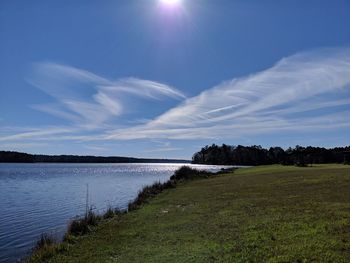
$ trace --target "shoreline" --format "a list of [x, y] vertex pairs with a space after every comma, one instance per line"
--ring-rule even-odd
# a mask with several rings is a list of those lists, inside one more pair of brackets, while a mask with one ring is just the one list
[[[2, 216], [3, 228], [0, 246], [0, 262], [15, 262], [26, 257], [42, 233], [48, 233], [60, 241], [67, 229], [67, 225], [69, 221], [85, 215], [86, 193], [86, 184], [90, 185], [89, 194], [89, 204], [93, 206], [94, 212], [100, 214], [104, 213], [109, 206], [126, 209], [129, 202], [133, 200], [141, 189], [146, 185], [150, 185], [159, 180], [163, 182], [169, 179], [176, 169], [184, 164], [135, 164], [128, 164], [124, 165], [116, 164], [67, 164], [0, 164], [2, 177], [0, 190], [5, 201], [15, 200], [11, 202], [3, 202], [2, 207], [6, 213]], [[193, 168], [209, 170], [215, 172], [221, 168], [205, 165]]]
[[145, 186], [141, 189], [135, 199], [129, 203], [126, 209], [119, 209], [109, 206], [106, 211], [102, 213], [95, 213], [91, 208], [86, 212], [85, 216], [79, 217], [69, 221], [67, 229], [63, 235], [63, 239], [59, 240], [48, 233], [43, 233], [37, 241], [35, 246], [29, 251], [29, 255], [25, 260], [25, 262], [36, 262], [42, 258], [46, 258], [46, 254], [52, 254], [53, 251], [60, 251], [65, 250], [66, 243], [74, 243], [78, 237], [82, 237], [94, 231], [97, 226], [104, 223], [105, 221], [139, 209], [153, 198], [167, 189], [176, 188], [177, 184], [190, 180], [194, 180], [206, 178], [213, 176], [232, 172], [244, 166], [233, 166], [229, 168], [223, 168], [216, 172], [211, 172], [203, 170], [200, 170], [183, 165], [170, 177], [170, 179], [163, 183], [157, 182], [151, 185]]
[[350, 259], [350, 254], [343, 254], [350, 241], [350, 235], [345, 231], [350, 225], [346, 220], [350, 206], [350, 196], [346, 194], [350, 185], [350, 166], [332, 164], [309, 167], [281, 166], [277, 165], [254, 167], [247, 169], [239, 169], [232, 173], [216, 176], [209, 176], [207, 180], [190, 180], [179, 182], [176, 189], [168, 188], [160, 194], [157, 194], [141, 205], [142, 209], [137, 209], [125, 214], [114, 216], [96, 227], [90, 234], [70, 240], [66, 245], [59, 245], [50, 251], [46, 259], [37, 259], [30, 262], [141, 262], [184, 262], [192, 259], [192, 262], [216, 261], [235, 262], [240, 258], [244, 261], [262, 262], [270, 260], [270, 262], [308, 260], [342, 262]]

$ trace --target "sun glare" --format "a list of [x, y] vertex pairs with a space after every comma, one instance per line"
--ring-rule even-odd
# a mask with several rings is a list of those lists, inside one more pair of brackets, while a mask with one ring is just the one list
[[168, 5], [179, 5], [181, 2], [181, 0], [160, 0], [161, 3]]

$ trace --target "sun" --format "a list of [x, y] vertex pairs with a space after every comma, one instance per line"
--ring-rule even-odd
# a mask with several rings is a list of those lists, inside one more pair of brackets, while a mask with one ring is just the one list
[[159, 0], [162, 4], [176, 6], [174, 5], [179, 5], [182, 1], [183, 0]]

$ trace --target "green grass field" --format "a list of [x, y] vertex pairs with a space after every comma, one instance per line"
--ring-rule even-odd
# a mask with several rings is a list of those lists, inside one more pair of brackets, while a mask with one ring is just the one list
[[64, 251], [54, 256], [49, 262], [201, 262], [350, 262], [350, 166], [338, 165], [317, 165], [313, 167], [300, 168], [291, 166], [286, 167], [275, 165], [240, 169], [231, 174], [220, 175], [207, 179], [202, 179], [181, 183], [177, 188], [166, 190], [140, 209], [102, 223], [94, 232], [78, 239], [76, 243], [67, 247]]

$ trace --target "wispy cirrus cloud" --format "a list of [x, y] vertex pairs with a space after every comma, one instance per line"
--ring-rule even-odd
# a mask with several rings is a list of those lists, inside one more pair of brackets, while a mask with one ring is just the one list
[[185, 139], [229, 137], [237, 137], [245, 134], [284, 131], [311, 131], [315, 129], [334, 129], [350, 126], [349, 112], [350, 108], [350, 48], [335, 48], [333, 49], [321, 49], [297, 54], [280, 60], [276, 65], [264, 71], [242, 78], [230, 80], [203, 92], [197, 96], [185, 100], [184, 102], [145, 124], [127, 129], [117, 129], [109, 133], [107, 139], [124, 139], [161, 138]]
[[145, 150], [142, 152], [149, 153], [154, 153], [161, 152], [159, 153], [174, 151], [178, 151], [183, 150], [183, 148], [177, 147], [166, 147], [162, 148], [157, 148], [146, 150]]
[[[99, 143], [105, 141], [116, 141], [142, 139], [165, 142], [170, 139], [184, 140], [238, 138], [250, 135], [294, 133], [313, 132], [324, 132], [350, 129], [350, 66], [350, 48], [321, 49], [300, 53], [282, 59], [270, 68], [258, 73], [224, 82], [191, 98], [187, 98], [179, 90], [161, 83], [133, 78], [110, 80], [84, 70], [51, 63], [37, 64], [29, 82], [51, 96], [56, 101], [46, 104], [34, 105], [33, 108], [68, 120], [72, 125], [37, 128], [26, 131], [22, 129], [17, 133], [6, 131], [6, 135], [1, 137], [0, 141], [19, 141], [31, 143], [38, 141], [67, 141]], [[123, 105], [125, 96], [133, 96], [156, 101], [165, 98], [181, 100], [180, 104], [157, 116], [150, 120], [144, 117], [142, 112], [133, 119], [128, 119], [123, 127], [119, 127], [110, 119], [121, 116], [129, 105]], [[178, 147], [165, 144], [158, 148], [164, 151], [176, 151]]]
[[[72, 134], [79, 131], [78, 129], [69, 127], [43, 127], [41, 128], [20, 128], [21, 132], [18, 132], [18, 129], [14, 129], [11, 134], [8, 134], [8, 130], [6, 133], [6, 129], [1, 130], [3, 133], [1, 137], [0, 136], [0, 141], [11, 141], [27, 139], [38, 139], [47, 138], [53, 136], [61, 135], [66, 134]], [[17, 131], [17, 133], [13, 134], [12, 135], [13, 131]]]
[[184, 94], [178, 90], [165, 84], [153, 81], [134, 78], [124, 78], [116, 80], [107, 79], [85, 70], [59, 64], [46, 62], [33, 64], [33, 69], [30, 75], [27, 79], [29, 83], [38, 88], [53, 98], [54, 102], [35, 105], [31, 105], [32, 108], [67, 120], [76, 124], [94, 127], [106, 123], [110, 118], [122, 115], [126, 107], [123, 102], [125, 98], [129, 96], [138, 97], [144, 99], [160, 100], [164, 98], [181, 99], [186, 98]]

